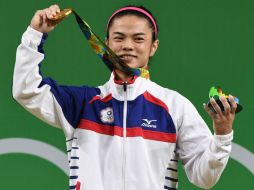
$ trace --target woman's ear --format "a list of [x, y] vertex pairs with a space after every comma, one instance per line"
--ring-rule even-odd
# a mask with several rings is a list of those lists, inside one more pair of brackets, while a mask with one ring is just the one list
[[152, 43], [150, 54], [150, 58], [151, 57], [154, 55], [158, 48], [159, 44], [159, 40], [158, 39], [156, 40]]

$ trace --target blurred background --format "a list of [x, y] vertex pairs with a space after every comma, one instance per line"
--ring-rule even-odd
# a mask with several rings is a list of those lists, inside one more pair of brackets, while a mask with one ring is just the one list
[[[193, 103], [212, 131], [212, 124], [211, 120], [203, 109], [202, 104], [208, 101], [208, 93], [211, 86], [220, 85], [226, 94], [232, 94], [240, 98], [240, 102], [244, 108], [242, 112], [236, 116], [234, 127], [234, 145], [240, 149], [235, 150], [220, 180], [213, 190], [236, 189], [252, 189], [254, 185], [254, 141], [252, 136], [254, 132], [254, 102], [253, 98], [254, 66], [254, 0], [160, 0], [152, 1], [124, 0], [120, 1], [112, 0], [82, 1], [73, 0], [15, 1], [0, 0], [0, 8], [0, 40], [1, 44], [0, 57], [0, 158], [0, 189], [35, 189], [39, 190], [52, 189], [68, 189], [68, 177], [62, 169], [54, 164], [49, 159], [43, 158], [36, 153], [30, 154], [22, 150], [23, 142], [32, 140], [56, 149], [61, 153], [65, 154], [65, 139], [62, 130], [47, 125], [30, 114], [14, 101], [11, 94], [13, 69], [15, 61], [16, 48], [20, 44], [21, 36], [28, 26], [33, 15], [36, 10], [45, 8], [53, 4], [58, 4], [62, 8], [73, 7], [83, 19], [87, 21], [94, 31], [103, 39], [106, 34], [105, 29], [107, 21], [113, 11], [124, 5], [142, 5], [148, 8], [158, 20], [160, 46], [150, 65], [151, 79], [161, 85], [179, 92], [189, 99]], [[78, 27], [73, 15], [71, 15], [60, 23], [54, 31], [50, 33], [44, 48], [46, 56], [42, 69], [45, 76], [49, 76], [57, 80], [60, 84], [97, 86], [103, 84], [109, 77], [110, 73], [87, 43]], [[195, 190], [200, 189], [189, 182], [179, 163], [180, 176], [179, 185], [179, 190]], [[37, 148], [32, 142], [31, 149]]]

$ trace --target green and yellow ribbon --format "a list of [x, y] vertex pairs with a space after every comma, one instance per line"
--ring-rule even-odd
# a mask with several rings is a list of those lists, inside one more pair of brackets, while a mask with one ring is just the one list
[[126, 65], [109, 47], [93, 32], [91, 28], [73, 9], [69, 8], [63, 10], [54, 17], [53, 20], [57, 21], [61, 21], [63, 19], [68, 15], [72, 13], [74, 14], [79, 27], [92, 48], [98, 56], [106, 65], [110, 71], [113, 71], [114, 69], [118, 69], [124, 72], [129, 75], [133, 75], [138, 76], [145, 78], [149, 78], [149, 71], [143, 68], [131, 68]]

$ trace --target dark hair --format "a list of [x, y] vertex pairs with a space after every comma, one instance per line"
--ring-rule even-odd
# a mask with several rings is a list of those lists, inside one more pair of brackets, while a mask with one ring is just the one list
[[109, 30], [112, 25], [113, 21], [117, 18], [119, 18], [126, 15], [134, 15], [138, 17], [144, 18], [148, 21], [149, 25], [149, 26], [152, 30], [152, 40], [154, 41], [156, 40], [158, 36], [158, 32], [159, 30], [157, 22], [152, 13], [147, 9], [143, 6], [138, 6], [128, 5], [121, 8], [130, 7], [136, 7], [142, 9], [148, 13], [152, 16], [156, 24], [157, 30], [157, 35], [155, 32], [155, 28], [151, 20], [144, 14], [140, 12], [133, 10], [125, 10], [118, 13], [114, 15], [111, 19], [108, 24], [107, 31], [107, 40], [109, 37]]

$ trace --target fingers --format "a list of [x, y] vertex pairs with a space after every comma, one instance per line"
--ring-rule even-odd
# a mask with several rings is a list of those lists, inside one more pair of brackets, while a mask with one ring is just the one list
[[60, 7], [57, 5], [53, 5], [45, 9], [36, 11], [35, 15], [34, 16], [31, 21], [30, 26], [36, 30], [43, 33], [47, 33], [53, 30], [54, 28], [59, 22], [51, 20], [56, 14], [60, 12]]
[[48, 19], [51, 19], [55, 17], [57, 13], [61, 12], [60, 11], [60, 9], [58, 5], [53, 5], [48, 8], [44, 9], [45, 12]]
[[210, 98], [210, 102], [212, 106], [217, 114], [222, 114], [222, 111], [218, 104], [216, 102], [214, 98]]
[[57, 13], [61, 12], [60, 11], [60, 7], [56, 4], [54, 5], [53, 5], [49, 7], [51, 10], [56, 12]]
[[234, 114], [236, 110], [237, 106], [237, 103], [235, 101], [233, 96], [231, 95], [230, 94], [227, 100], [224, 96], [220, 96], [219, 99], [221, 103], [224, 108], [224, 111], [222, 111], [222, 110], [216, 101], [212, 98], [211, 97], [210, 102], [214, 110], [213, 112], [206, 104], [203, 104], [203, 106], [205, 110], [210, 116], [210, 117], [215, 118], [217, 116], [221, 117], [222, 115], [227, 116], [232, 113]]
[[229, 95], [229, 100], [231, 107], [231, 113], [235, 113], [235, 112], [237, 108], [237, 103], [235, 101], [234, 97], [231, 95]]
[[203, 103], [203, 106], [205, 110], [212, 119], [216, 117], [216, 113], [215, 113], [209, 108], [207, 104]]
[[228, 103], [227, 99], [223, 96], [219, 96], [219, 98], [224, 108], [224, 114], [227, 115], [231, 112], [230, 104]]
[[[235, 113], [237, 106], [237, 104], [234, 97], [230, 95], [226, 99], [224, 96], [220, 96], [219, 99], [220, 101], [215, 102], [214, 98], [212, 98], [210, 99], [210, 103], [212, 106], [212, 108], [206, 104], [203, 104], [203, 106], [205, 110], [209, 115], [213, 121], [213, 127], [216, 135], [224, 135], [230, 133], [232, 130], [233, 122], [235, 117]], [[221, 107], [223, 106], [224, 107], [224, 111], [221, 110], [220, 105]], [[214, 108], [214, 112], [213, 110]]]

